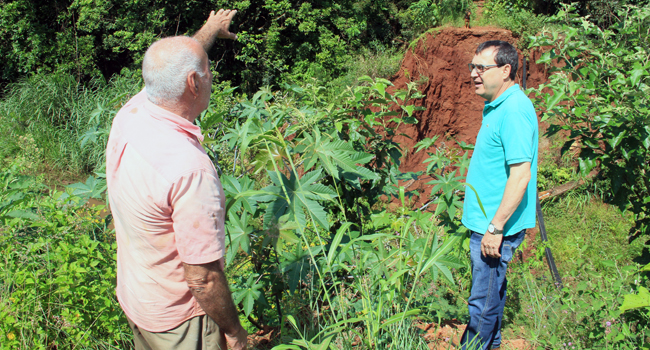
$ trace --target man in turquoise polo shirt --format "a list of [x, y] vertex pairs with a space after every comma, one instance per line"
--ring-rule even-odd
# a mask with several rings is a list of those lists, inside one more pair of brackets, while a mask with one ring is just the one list
[[536, 184], [538, 145], [538, 123], [535, 111], [531, 102], [514, 81], [518, 66], [518, 53], [511, 44], [501, 41], [488, 41], [480, 44], [469, 66], [476, 93], [486, 99], [481, 127], [478, 134], [466, 181], [477, 191], [466, 190], [462, 222], [472, 233], [470, 244], [472, 267], [472, 288], [468, 304], [470, 320], [461, 340], [462, 348], [495, 349], [500, 347], [501, 341], [500, 329], [506, 296], [507, 281], [505, 276], [508, 264], [515, 250], [524, 239], [526, 229], [535, 227], [536, 217]]

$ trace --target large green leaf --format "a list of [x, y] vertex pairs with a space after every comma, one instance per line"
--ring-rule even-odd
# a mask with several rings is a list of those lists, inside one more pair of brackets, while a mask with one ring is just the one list
[[228, 214], [228, 220], [225, 225], [227, 236], [226, 246], [227, 245], [226, 263], [229, 264], [233, 261], [240, 249], [250, 255], [250, 240], [249, 236], [253, 231], [253, 227], [248, 222], [249, 217], [247, 212], [243, 212], [240, 217], [235, 211], [230, 211]]
[[546, 95], [547, 97], [546, 103], [547, 109], [551, 110], [553, 107], [565, 97], [565, 92], [563, 91], [553, 90], [553, 95]]
[[456, 175], [455, 171], [444, 175], [436, 175], [436, 179], [431, 181], [426, 184], [434, 185], [431, 191], [431, 196], [436, 196], [440, 191], [447, 199], [451, 199], [456, 190], [464, 184], [459, 181], [463, 178]]
[[228, 142], [229, 147], [233, 149], [238, 146], [240, 154], [245, 154], [250, 144], [256, 140], [261, 135], [266, 131], [262, 129], [260, 120], [255, 118], [249, 118], [241, 126], [238, 121], [234, 127], [229, 129], [227, 133], [224, 135], [223, 140]]
[[228, 203], [226, 207], [233, 211], [238, 212], [242, 207], [251, 214], [255, 213], [257, 206], [257, 201], [253, 194], [258, 192], [253, 192], [254, 188], [254, 183], [248, 176], [244, 176], [239, 179], [228, 175], [221, 176], [221, 180]]
[[327, 257], [327, 261], [328, 265], [331, 265], [335, 256], [336, 257], [339, 246], [344, 235], [349, 229], [352, 223], [348, 222], [344, 222], [338, 230], [330, 245], [329, 251]]
[[104, 136], [108, 135], [109, 131], [105, 128], [100, 128], [99, 124], [92, 125], [78, 138], [82, 149], [88, 142], [92, 143], [96, 143], [99, 136], [105, 135]]
[[295, 231], [300, 229], [300, 225], [296, 222], [291, 220], [290, 214], [285, 214], [278, 219], [277, 224], [271, 225], [267, 230], [262, 245], [264, 246], [271, 244], [275, 249], [278, 254], [282, 253], [285, 242], [293, 243], [297, 243], [301, 240], [296, 236]]
[[102, 199], [102, 196], [107, 189], [106, 180], [98, 177], [91, 176], [87, 178], [86, 183], [76, 183], [66, 186], [66, 191], [58, 198], [63, 201], [64, 201], [71, 196], [75, 196], [80, 198], [85, 201], [92, 198], [97, 199]]
[[647, 75], [649, 75], [647, 71], [640, 63], [636, 62], [632, 71], [630, 71], [630, 77], [629, 77], [631, 85], [634, 87], [638, 85], [641, 80], [642, 76]]
[[294, 221], [304, 227], [307, 223], [305, 212], [319, 225], [326, 229], [329, 229], [329, 223], [327, 219], [327, 214], [318, 202], [324, 200], [328, 201], [333, 199], [337, 196], [336, 192], [332, 190], [327, 186], [316, 183], [320, 178], [322, 173], [320, 169], [304, 174], [299, 180], [294, 172], [290, 173], [292, 177], [288, 178], [282, 173], [268, 171], [269, 176], [274, 184], [266, 187], [262, 190], [269, 193], [277, 193], [278, 197], [260, 197], [259, 201], [264, 201], [264, 199], [271, 199], [266, 211], [264, 218], [264, 223], [267, 228], [282, 216], [286, 214], [290, 214], [290, 220]]
[[432, 251], [430, 255], [422, 266], [420, 272], [421, 273], [433, 267], [442, 272], [449, 282], [453, 284], [455, 283], [451, 274], [448, 269], [448, 266], [455, 266], [456, 262], [454, 260], [448, 259], [447, 254], [453, 247], [457, 246], [459, 241], [463, 238], [463, 234], [456, 233], [446, 237], [444, 243]]
[[288, 278], [289, 291], [292, 293], [296, 290], [299, 283], [302, 280], [306, 277], [311, 268], [309, 251], [304, 249], [300, 244], [296, 244], [293, 252], [289, 251], [282, 252], [283, 260], [282, 268], [281, 270], [284, 276]]
[[235, 304], [243, 303], [243, 310], [245, 315], [248, 316], [250, 315], [252, 311], [256, 301], [260, 302], [263, 297], [262, 289], [265, 285], [259, 282], [257, 273], [249, 276], [246, 282], [246, 286], [242, 289], [232, 294]]
[[366, 163], [372, 159], [372, 155], [363, 152], [359, 152], [354, 149], [350, 143], [326, 134], [322, 136], [318, 128], [313, 128], [313, 134], [305, 133], [304, 139], [298, 147], [296, 147], [296, 151], [303, 153], [304, 165], [304, 169], [310, 169], [317, 164], [321, 166], [332, 176], [337, 179], [340, 179], [340, 173], [339, 168], [346, 172], [354, 173], [364, 179], [375, 179], [379, 177], [371, 171], [358, 165]]
[[404, 318], [415, 316], [419, 314], [421, 310], [419, 309], [411, 309], [394, 315], [383, 321], [381, 325], [376, 331], [377, 332], [382, 329], [386, 329], [387, 328], [391, 325], [397, 322], [401, 322]]
[[9, 217], [28, 219], [29, 220], [35, 221], [40, 219], [41, 218], [30, 210], [12, 210], [5, 215]]
[[650, 293], [647, 289], [640, 285], [637, 294], [630, 294], [624, 295], [624, 301], [620, 308], [621, 313], [622, 312], [633, 309], [642, 308], [650, 308]]

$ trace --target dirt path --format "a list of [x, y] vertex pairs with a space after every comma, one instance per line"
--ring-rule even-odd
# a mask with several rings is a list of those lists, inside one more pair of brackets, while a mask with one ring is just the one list
[[481, 0], [482, 1], [474, 1], [474, 3], [476, 6], [475, 21], [479, 21], [482, 17], [482, 14], [484, 9], [485, 1]]
[[[417, 323], [414, 325], [423, 332], [422, 336], [428, 344], [429, 349], [434, 350], [452, 350], [459, 349], [460, 340], [466, 326], [457, 320], [452, 320], [446, 321], [439, 325], [434, 323]], [[501, 346], [501, 349], [506, 350], [532, 350], [534, 346], [524, 339], [504, 339]]]

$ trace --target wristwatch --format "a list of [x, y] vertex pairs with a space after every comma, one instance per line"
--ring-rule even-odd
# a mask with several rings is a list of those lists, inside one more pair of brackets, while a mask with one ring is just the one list
[[501, 235], [503, 234], [503, 230], [500, 230], [495, 227], [492, 223], [490, 223], [487, 230], [490, 234], [495, 235]]

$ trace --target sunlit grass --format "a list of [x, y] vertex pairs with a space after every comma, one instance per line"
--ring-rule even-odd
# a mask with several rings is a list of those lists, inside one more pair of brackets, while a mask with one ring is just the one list
[[[595, 340], [607, 337], [621, 321], [618, 309], [623, 295], [630, 291], [630, 286], [634, 284], [645, 243], [642, 238], [629, 242], [628, 232], [632, 226], [631, 215], [623, 215], [614, 207], [605, 203], [587, 191], [577, 190], [544, 205], [543, 209], [549, 240], [547, 245], [542, 243], [538, 234], [535, 241], [528, 243], [537, 248], [537, 254], [524, 263], [513, 263], [508, 274], [509, 280], [508, 300], [506, 307], [504, 334], [508, 337], [520, 337], [526, 339], [534, 345], [555, 348], [580, 349], [602, 343]], [[559, 289], [549, 270], [543, 250], [548, 246], [551, 250], [561, 276], [564, 289]], [[614, 323], [614, 328], [605, 326], [607, 322]], [[633, 318], [627, 322], [635, 323]]]
[[86, 84], [78, 83], [72, 75], [58, 74], [38, 74], [8, 87], [7, 93], [0, 102], [0, 128], [3, 132], [0, 137], [0, 158], [14, 157], [30, 151], [19, 142], [21, 136], [32, 138], [36, 146], [40, 151], [40, 159], [36, 159], [38, 169], [42, 172], [46, 169], [53, 171], [87, 174], [96, 170], [103, 162], [105, 142], [88, 143], [82, 147], [80, 137], [91, 127], [97, 125], [101, 128], [109, 128], [112, 120], [110, 113], [102, 113], [97, 121], [91, 118], [92, 113], [99, 105], [109, 109], [119, 109], [120, 105], [107, 106], [108, 102], [123, 94], [125, 98], [122, 102], [137, 92], [142, 87], [141, 78], [136, 74], [128, 73], [117, 77], [108, 82], [96, 80]]

